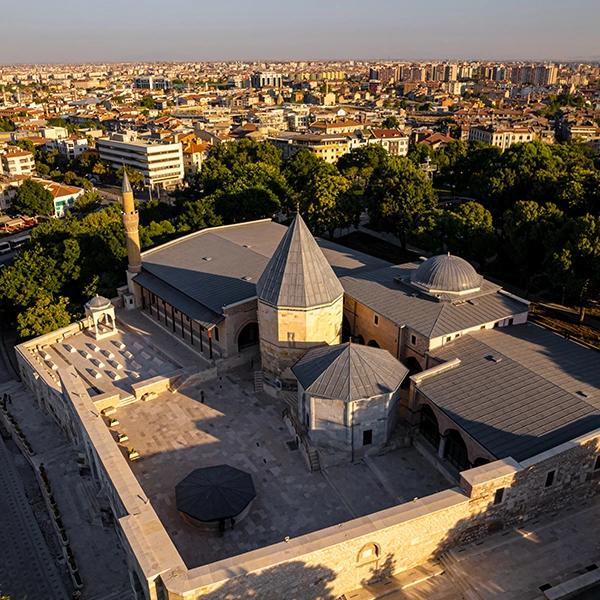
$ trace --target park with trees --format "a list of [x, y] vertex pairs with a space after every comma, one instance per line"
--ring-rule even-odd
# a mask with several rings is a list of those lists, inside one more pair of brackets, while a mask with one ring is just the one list
[[[600, 289], [600, 158], [584, 146], [567, 144], [547, 145], [536, 142], [514, 145], [503, 153], [491, 146], [455, 141], [436, 151], [420, 144], [405, 157], [390, 156], [378, 145], [357, 148], [342, 157], [333, 165], [302, 149], [285, 161], [273, 144], [243, 140], [213, 147], [200, 172], [187, 187], [176, 190], [170, 202], [151, 200], [139, 203], [141, 244], [144, 250], [189, 232], [207, 227], [275, 216], [286, 221], [299, 209], [315, 235], [332, 237], [336, 231], [358, 225], [361, 215], [367, 215], [369, 227], [396, 235], [401, 249], [399, 259], [412, 259], [409, 249], [413, 246], [431, 253], [450, 251], [475, 263], [480, 272], [531, 293], [575, 303], [583, 297], [597, 299]], [[39, 335], [81, 315], [83, 303], [95, 292], [112, 297], [125, 276], [125, 248], [119, 206], [101, 207], [95, 192], [86, 192], [66, 219], [49, 221], [35, 229], [29, 247], [0, 274], [1, 308], [16, 324], [20, 337]], [[72, 169], [76, 176], [101, 164], [83, 154]], [[434, 180], [420, 167], [426, 159], [437, 168]]]

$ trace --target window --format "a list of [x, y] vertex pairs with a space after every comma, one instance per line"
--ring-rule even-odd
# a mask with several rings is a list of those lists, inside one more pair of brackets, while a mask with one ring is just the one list
[[596, 471], [600, 470], [600, 456], [599, 454], [596, 458], [594, 466], [594, 470]]
[[411, 335], [411, 344], [414, 346], [416, 346], [417, 340], [416, 341], [416, 337], [413, 333], [413, 335]]
[[452, 338], [453, 337], [450, 336], [446, 337], [446, 342], [450, 342]]
[[555, 470], [554, 470], [547, 472], [545, 483], [545, 487], [547, 488], [552, 486], [554, 482], [555, 478]]
[[493, 504], [498, 505], [502, 503], [504, 498], [504, 496], [505, 488], [497, 488], [495, 492]]
[[499, 322], [495, 322], [493, 325], [493, 328], [498, 328], [499, 324]]
[[374, 324], [377, 326], [379, 323], [379, 317], [378, 315], [374, 315]]
[[217, 327], [214, 328], [215, 340], [218, 341], [219, 341], [219, 328]]
[[367, 430], [363, 431], [363, 446], [369, 445], [372, 444], [372, 430]]
[[508, 321], [508, 325], [513, 325], [514, 321], [514, 318], [509, 318]]

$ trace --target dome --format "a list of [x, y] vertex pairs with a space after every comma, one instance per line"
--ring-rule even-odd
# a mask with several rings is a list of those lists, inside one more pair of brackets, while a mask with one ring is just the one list
[[424, 261], [411, 275], [412, 284], [424, 289], [430, 293], [461, 294], [478, 291], [481, 286], [482, 278], [465, 259], [448, 254], [434, 256]]
[[100, 310], [108, 308], [111, 304], [110, 300], [102, 296], [96, 295], [91, 299], [87, 302], [86, 306], [90, 309], [95, 310]]

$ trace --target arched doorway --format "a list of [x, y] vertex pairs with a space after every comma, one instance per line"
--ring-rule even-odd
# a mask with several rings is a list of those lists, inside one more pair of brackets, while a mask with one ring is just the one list
[[259, 337], [258, 322], [252, 322], [245, 325], [240, 331], [238, 335], [238, 351], [240, 352], [255, 345], [259, 344]]
[[489, 463], [490, 461], [491, 460], [482, 457], [478, 457], [474, 462], [472, 467], [476, 467], [484, 465]]
[[467, 448], [460, 433], [453, 429], [447, 432], [446, 437], [446, 441], [444, 451], [444, 458], [458, 469], [459, 471], [467, 469], [470, 467]]
[[343, 315], [342, 326], [342, 344], [351, 340], [351, 330], [350, 323], [345, 315], [344, 317]]
[[403, 360], [404, 365], [409, 369], [409, 376], [420, 372], [423, 370], [420, 364], [416, 358], [412, 356], [410, 356]]
[[367, 345], [371, 347], [379, 348], [380, 347], [376, 340], [370, 340]]
[[419, 430], [425, 439], [431, 443], [436, 450], [439, 446], [440, 437], [439, 426], [437, 419], [433, 411], [429, 405], [423, 404], [420, 410], [420, 417]]
[[364, 339], [362, 335], [357, 335], [359, 336], [355, 336], [352, 338], [352, 342], [357, 344], [364, 345]]

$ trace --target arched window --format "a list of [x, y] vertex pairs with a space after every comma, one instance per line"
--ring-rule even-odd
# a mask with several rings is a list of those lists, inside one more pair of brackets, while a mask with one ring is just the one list
[[245, 325], [240, 331], [238, 335], [238, 351], [240, 352], [259, 343], [259, 336], [258, 323], [252, 322]]
[[378, 545], [374, 543], [369, 543], [362, 547], [358, 554], [357, 561], [358, 564], [363, 564], [368, 563], [374, 561], [378, 559], [380, 555], [380, 549]]
[[448, 430], [444, 452], [444, 458], [458, 469], [459, 471], [467, 469], [470, 467], [467, 448], [461, 435], [457, 430]]
[[440, 436], [438, 421], [433, 411], [429, 405], [423, 404], [420, 410], [420, 418], [419, 429], [424, 438], [432, 444], [436, 450], [439, 446]]
[[370, 340], [367, 345], [371, 347], [379, 348], [380, 347], [376, 340]]

